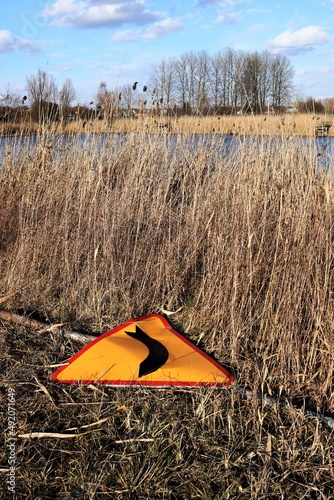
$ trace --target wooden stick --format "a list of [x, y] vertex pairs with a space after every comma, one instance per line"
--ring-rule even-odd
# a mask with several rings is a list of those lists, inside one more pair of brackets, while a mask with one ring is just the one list
[[112, 417], [113, 416], [108, 416], [92, 423], [84, 425], [78, 427], [68, 428], [67, 431], [79, 431], [82, 429], [88, 428], [101, 425], [103, 423], [111, 419]]
[[130, 439], [118, 440], [114, 441], [115, 444], [124, 444], [138, 442], [154, 442], [154, 439], [152, 438], [134, 438]]
[[28, 318], [24, 316], [21, 316], [17, 314], [5, 311], [6, 310], [1, 310], [0, 313], [0, 319], [13, 322], [17, 324], [21, 324], [30, 328], [38, 330], [46, 327], [48, 325], [45, 323], [43, 323], [39, 321]]
[[85, 344], [91, 341], [96, 339], [97, 337], [86, 334], [65, 329], [61, 330], [62, 323], [58, 324], [52, 325], [20, 315], [3, 310], [0, 310], [0, 319], [22, 325], [32, 329], [37, 330], [41, 333], [49, 331], [55, 331], [59, 333], [63, 333], [66, 337], [71, 339]]
[[41, 439], [42, 438], [48, 438], [67, 439], [71, 439], [76, 438], [94, 431], [86, 431], [88, 432], [72, 434], [67, 434], [47, 432], [34, 432], [23, 434], [19, 434], [18, 437], [28, 439], [37, 438]]

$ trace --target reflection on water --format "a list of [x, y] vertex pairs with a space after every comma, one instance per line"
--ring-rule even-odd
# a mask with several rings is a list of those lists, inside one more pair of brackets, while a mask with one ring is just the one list
[[244, 149], [245, 144], [253, 148], [257, 146], [269, 151], [278, 153], [283, 143], [287, 146], [287, 141], [300, 142], [301, 147], [306, 146], [314, 157], [316, 166], [325, 170], [333, 170], [333, 159], [334, 138], [328, 137], [301, 138], [295, 137], [280, 138], [270, 137], [260, 137], [221, 135], [201, 135], [179, 136], [170, 134], [164, 135], [153, 135], [119, 134], [93, 133], [91, 134], [49, 135], [39, 135], [4, 137], [0, 137], [0, 165], [3, 164], [4, 155], [9, 154], [21, 159], [26, 154], [33, 151], [37, 147], [42, 148], [46, 147], [53, 151], [54, 156], [59, 158], [59, 153], [66, 156], [66, 151], [70, 151], [72, 146], [84, 148], [88, 153], [94, 151], [95, 156], [103, 153], [106, 147], [115, 150], [131, 141], [142, 141], [144, 137], [151, 145], [164, 146], [172, 155], [178, 146], [186, 148], [191, 152], [202, 149], [214, 150], [216, 154], [229, 159], [233, 156], [237, 165], [237, 152]]

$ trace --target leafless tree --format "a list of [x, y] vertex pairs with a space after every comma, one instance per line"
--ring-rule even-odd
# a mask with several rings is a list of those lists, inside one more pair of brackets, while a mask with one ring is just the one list
[[198, 99], [199, 92], [198, 91], [198, 58], [195, 52], [189, 52], [182, 55], [179, 60], [176, 61], [175, 66], [175, 85], [178, 95], [178, 100], [180, 101], [183, 112], [189, 113], [196, 109], [197, 109]]
[[209, 84], [211, 65], [211, 59], [207, 51], [202, 51], [197, 54], [196, 67], [197, 65], [196, 75], [197, 73], [196, 92], [197, 93], [196, 100], [196, 107], [199, 112], [202, 113], [207, 111], [210, 105], [209, 100]]
[[109, 123], [112, 123], [114, 115], [117, 111], [119, 107], [120, 100], [119, 98], [120, 94], [119, 90], [112, 91], [108, 90], [106, 82], [101, 82], [98, 89], [96, 97], [97, 105], [97, 109], [100, 117], [104, 117]]
[[221, 53], [220, 62], [220, 69], [222, 81], [222, 104], [225, 111], [236, 112], [242, 105], [242, 97], [243, 93], [242, 88], [242, 77], [244, 62], [244, 54], [242, 51], [238, 51], [228, 48]]
[[120, 88], [121, 94], [121, 100], [119, 101], [119, 105], [121, 109], [125, 111], [129, 111], [134, 105], [134, 93], [130, 84], [125, 84]]
[[325, 98], [323, 101], [324, 107], [325, 105], [325, 112], [332, 115], [334, 114], [334, 97], [329, 97], [331, 98]]
[[212, 103], [215, 112], [221, 109], [225, 101], [223, 81], [223, 75], [221, 70], [222, 62], [222, 54], [219, 52], [211, 58], [211, 66], [209, 74], [209, 82], [210, 94], [212, 99]]
[[66, 78], [62, 87], [59, 94], [59, 100], [60, 112], [62, 119], [64, 114], [65, 115], [69, 113], [71, 106], [73, 102], [76, 98], [76, 92], [71, 79], [70, 78]]
[[175, 87], [180, 101], [181, 107], [183, 112], [189, 112], [190, 106], [188, 92], [189, 82], [188, 84], [189, 77], [187, 69], [188, 64], [187, 55], [183, 54], [176, 62], [175, 67]]
[[36, 74], [26, 78], [28, 93], [32, 108], [36, 118], [39, 123], [54, 119], [57, 115], [58, 107], [57, 103], [58, 93], [57, 85], [54, 77], [43, 70], [39, 69]]
[[273, 107], [279, 110], [285, 105], [285, 106], [290, 104], [291, 94], [293, 86], [293, 81], [294, 71], [292, 66], [290, 62], [286, 56], [279, 54], [272, 56], [271, 63], [271, 87], [272, 97], [271, 99]]
[[162, 102], [167, 108], [175, 106], [175, 61], [172, 59], [168, 60], [162, 59], [160, 63], [154, 65], [151, 69], [149, 83], [149, 90], [151, 93], [151, 101], [150, 105], [154, 108], [159, 108]]
[[197, 90], [197, 54], [191, 51], [187, 55], [187, 61], [188, 83], [188, 101], [192, 110], [197, 109], [196, 97], [198, 93]]
[[272, 106], [279, 109], [288, 104], [288, 100], [293, 90], [293, 70], [289, 61], [285, 56], [272, 54], [267, 51], [249, 53], [228, 48], [212, 56], [204, 51], [198, 53], [190, 52], [182, 54], [179, 58], [168, 61], [164, 60], [159, 64], [152, 66], [151, 81], [154, 86], [164, 97], [167, 92], [168, 96], [173, 95], [174, 102], [178, 102], [183, 113], [208, 111], [235, 112], [241, 110], [248, 112], [260, 113]]
[[268, 63], [269, 56], [267, 52], [260, 54], [257, 52], [246, 55], [245, 59], [243, 75], [242, 81], [245, 98], [248, 104], [247, 109], [252, 112], [257, 113], [264, 111], [270, 86], [269, 73], [270, 67]]
[[10, 90], [9, 86], [8, 84], [4, 91], [0, 96], [0, 122], [7, 121], [12, 121], [21, 116], [22, 112], [22, 106], [25, 102], [26, 96], [21, 97], [18, 93]]

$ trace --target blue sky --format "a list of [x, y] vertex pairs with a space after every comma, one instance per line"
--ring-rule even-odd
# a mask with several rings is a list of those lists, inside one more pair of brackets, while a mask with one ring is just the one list
[[318, 98], [334, 97], [334, 0], [115, 0], [11, 0], [1, 5], [0, 36], [0, 94], [7, 90], [26, 93], [26, 77], [35, 74], [39, 68], [53, 75], [60, 87], [67, 78], [71, 78], [79, 100], [84, 103], [93, 99], [100, 82], [106, 81], [109, 89], [136, 81], [146, 84], [152, 64], [159, 63], [162, 59], [176, 58], [185, 52], [206, 50], [211, 55], [227, 47], [249, 51], [259, 51], [266, 50], [287, 55], [296, 72], [295, 81], [296, 88], [304, 97], [311, 96]]

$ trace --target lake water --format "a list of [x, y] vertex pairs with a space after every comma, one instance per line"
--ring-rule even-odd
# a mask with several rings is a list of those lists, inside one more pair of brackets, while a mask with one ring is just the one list
[[[306, 145], [314, 152], [315, 161], [317, 166], [327, 171], [329, 170], [334, 172], [333, 155], [334, 145], [334, 138], [328, 137], [300, 138], [295, 137], [291, 138], [277, 138], [222, 135], [192, 135], [187, 139], [183, 135], [182, 142], [191, 150], [195, 150], [198, 148], [210, 148], [214, 147], [216, 152], [225, 157], [238, 151], [239, 148], [246, 143], [253, 146], [257, 144], [269, 149], [279, 149], [284, 141], [300, 141], [301, 146]], [[134, 135], [122, 134], [117, 135], [111, 134], [102, 133], [98, 134], [78, 134], [47, 136], [49, 137], [35, 135], [15, 137], [0, 137], [0, 166], [3, 162], [4, 154], [10, 154], [20, 156], [32, 150], [37, 146], [41, 147], [46, 146], [54, 148], [55, 152], [68, 148], [72, 145], [79, 145], [88, 149], [97, 147], [99, 152], [102, 153], [105, 147], [112, 147], [116, 149], [129, 140], [133, 140]], [[146, 136], [147, 140], [158, 145], [162, 144], [168, 147], [172, 153], [180, 137], [169, 134], [166, 135], [152, 135]], [[143, 136], [138, 136], [141, 141]]]

